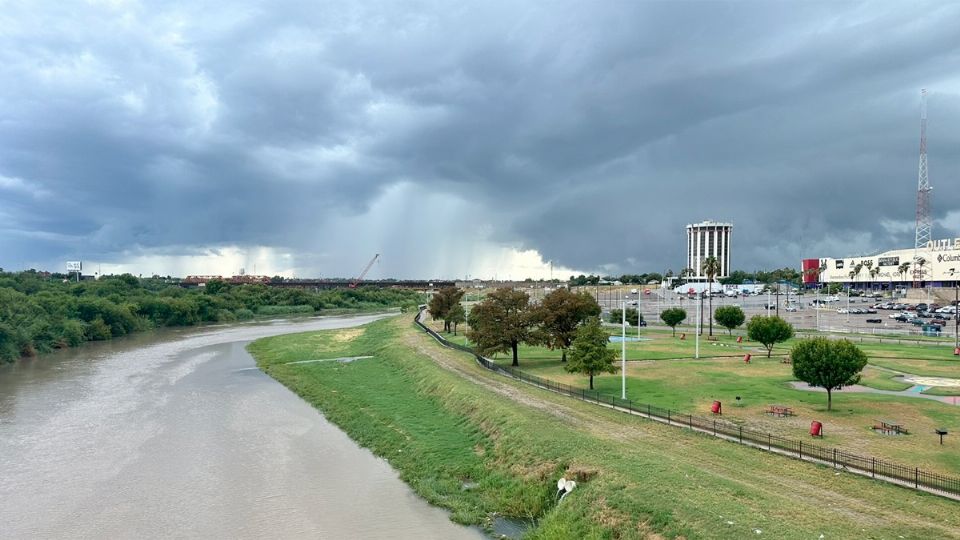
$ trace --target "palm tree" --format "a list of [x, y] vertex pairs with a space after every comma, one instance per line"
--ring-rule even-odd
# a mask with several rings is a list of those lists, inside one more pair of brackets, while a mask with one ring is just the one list
[[710, 256], [705, 259], [702, 264], [702, 272], [707, 276], [708, 288], [710, 292], [709, 301], [709, 310], [710, 314], [709, 325], [709, 336], [712, 336], [712, 322], [713, 318], [712, 303], [712, 284], [713, 278], [721, 271], [721, 266], [716, 257]]
[[871, 279], [875, 281], [880, 272], [881, 271], [879, 267], [875, 268], [871, 268], [869, 274], [870, 272]]
[[904, 262], [898, 266], [898, 272], [901, 276], [901, 280], [904, 280], [906, 274], [909, 270], [911, 265], [912, 264], [908, 262]]
[[926, 259], [922, 257], [917, 257], [914, 262], [915, 268], [915, 281], [921, 282], [921, 288], [923, 285], [923, 268], [927, 263]]

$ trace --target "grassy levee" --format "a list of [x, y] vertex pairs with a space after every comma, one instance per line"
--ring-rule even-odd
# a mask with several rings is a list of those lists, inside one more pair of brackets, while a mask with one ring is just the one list
[[[450, 509], [454, 521], [481, 524], [492, 512], [540, 519], [528, 538], [819, 538], [960, 538], [960, 506], [952, 501], [736, 445], [706, 436], [615, 412], [516, 382], [478, 367], [469, 355], [444, 349], [404, 318], [379, 321], [363, 328], [281, 336], [258, 341], [249, 346], [261, 368], [314, 405], [359, 443], [387, 459], [412, 488], [431, 503]], [[579, 476], [580, 486], [559, 505], [552, 501], [556, 478], [565, 473]], [[323, 362], [291, 365], [286, 362], [372, 354], [374, 358], [347, 363]]]

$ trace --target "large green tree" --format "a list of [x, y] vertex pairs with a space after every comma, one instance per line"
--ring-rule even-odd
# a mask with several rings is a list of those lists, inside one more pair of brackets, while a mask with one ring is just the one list
[[832, 409], [832, 391], [859, 382], [861, 372], [867, 363], [867, 355], [848, 340], [832, 340], [821, 337], [799, 341], [791, 350], [792, 368], [795, 377], [816, 387], [823, 387], [828, 395], [828, 410]]
[[444, 320], [444, 332], [451, 332], [451, 321], [448, 314], [453, 306], [459, 304], [465, 292], [457, 287], [445, 287], [438, 290], [431, 298], [428, 304], [428, 310], [433, 320]]
[[771, 355], [773, 346], [777, 343], [783, 342], [791, 338], [794, 334], [793, 327], [781, 318], [774, 316], [769, 317], [757, 315], [751, 318], [747, 326], [748, 338], [763, 344], [767, 350], [768, 354], [768, 359]]
[[512, 351], [512, 366], [518, 366], [518, 347], [520, 343], [532, 341], [532, 328], [535, 320], [529, 305], [529, 297], [526, 293], [508, 288], [501, 288], [490, 294], [480, 303], [472, 307], [468, 319], [469, 328], [466, 335], [476, 345], [478, 353], [482, 355], [508, 351]]
[[660, 315], [661, 320], [667, 325], [671, 327], [673, 331], [673, 335], [675, 336], [675, 332], [676, 326], [686, 319], [687, 315], [686, 311], [681, 308], [669, 308], [662, 311]]
[[729, 334], [732, 334], [732, 330], [743, 324], [745, 320], [745, 315], [742, 309], [737, 306], [720, 306], [714, 313], [714, 319], [722, 326], [727, 329]]
[[713, 312], [712, 304], [713, 292], [712, 288], [714, 277], [721, 271], [721, 265], [718, 259], [713, 256], [709, 256], [702, 262], [701, 269], [703, 273], [707, 276], [707, 282], [709, 294], [708, 298], [710, 314], [708, 318], [709, 322], [709, 336], [713, 336], [712, 332]]
[[580, 373], [589, 376], [589, 389], [594, 389], [593, 379], [595, 375], [606, 372], [611, 373], [617, 372], [617, 368], [613, 362], [617, 359], [617, 353], [608, 347], [609, 337], [605, 330], [601, 327], [599, 318], [593, 316], [578, 329], [570, 353], [570, 362], [565, 366], [565, 370], [572, 373]]
[[567, 362], [567, 350], [571, 345], [580, 324], [589, 318], [598, 316], [601, 312], [600, 306], [592, 296], [586, 293], [574, 293], [565, 288], [558, 288], [545, 296], [537, 307], [533, 308], [532, 315], [536, 328], [532, 340], [551, 349], [562, 349], [562, 362]]
[[[643, 319], [642, 314], [640, 314], [636, 308], [626, 308], [626, 321], [629, 326], [637, 326]], [[608, 318], [608, 322], [616, 324], [621, 324], [623, 320], [623, 311], [620, 309], [614, 309], [609, 312]]]
[[449, 309], [445, 320], [453, 325], [453, 332], [456, 337], [457, 334], [457, 329], [458, 325], [466, 321], [466, 313], [462, 304], [458, 303]]

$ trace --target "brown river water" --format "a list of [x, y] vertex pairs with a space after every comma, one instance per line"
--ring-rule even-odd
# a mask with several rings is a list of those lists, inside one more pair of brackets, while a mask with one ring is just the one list
[[255, 338], [286, 333], [353, 326], [369, 322], [379, 316], [319, 318], [149, 333], [92, 345], [0, 367], [0, 538], [354, 538], [483, 539], [481, 532], [451, 523], [446, 512], [431, 506], [415, 495], [388, 464], [357, 445], [307, 403], [257, 369], [244, 346]]

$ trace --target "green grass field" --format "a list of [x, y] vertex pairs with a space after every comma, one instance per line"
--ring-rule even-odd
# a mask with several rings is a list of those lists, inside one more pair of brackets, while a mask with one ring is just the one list
[[[945, 396], [960, 396], [960, 387], [954, 387], [932, 387], [925, 389], [922, 393], [930, 395]], [[960, 403], [960, 400], [957, 401]]]
[[[942, 446], [932, 444], [934, 429], [944, 426], [960, 431], [960, 409], [953, 405], [914, 397], [834, 392], [833, 409], [828, 412], [826, 394], [792, 388], [788, 383], [794, 380], [791, 365], [781, 363], [795, 340], [776, 346], [771, 360], [765, 357], [766, 351], [754, 343], [737, 344], [734, 337], [717, 333], [715, 342], [700, 338], [701, 360], [693, 360], [695, 343], [673, 337], [668, 330], [641, 331], [647, 341], [627, 342], [627, 396], [634, 400], [689, 413], [708, 415], [711, 402], [719, 399], [724, 405], [724, 418], [792, 438], [805, 437], [812, 419], [825, 424], [825, 443], [909, 465], [915, 465], [946, 474], [960, 475], [960, 438]], [[924, 359], [953, 353], [945, 348], [889, 344], [864, 344], [859, 346], [868, 354], [871, 364], [913, 373], [960, 377], [960, 361]], [[566, 372], [560, 360], [560, 351], [522, 345], [520, 349], [520, 367], [529, 373], [579, 387], [587, 387], [587, 377]], [[894, 373], [869, 366], [863, 372], [860, 384], [881, 390], [902, 391], [914, 385], [893, 379]], [[897, 419], [913, 433], [909, 436], [894, 438], [876, 433], [869, 428], [879, 419]], [[594, 385], [598, 391], [620, 396], [621, 378], [618, 373], [596, 376]], [[770, 417], [765, 412], [772, 403], [792, 407], [797, 415], [791, 418]], [[946, 389], [933, 389], [929, 395], [958, 395]], [[746, 352], [754, 355], [751, 364], [745, 364], [741, 358]], [[915, 358], [896, 358], [900, 352], [912, 354]], [[619, 351], [620, 343], [611, 343], [610, 347]], [[499, 355], [498, 360], [509, 361], [505, 355]], [[736, 406], [736, 396], [741, 396], [740, 406]]]
[[[262, 369], [316, 406], [359, 443], [387, 459], [423, 498], [451, 510], [453, 519], [463, 523], [484, 523], [492, 512], [539, 519], [528, 538], [818, 538], [937, 538], [960, 537], [960, 513], [955, 502], [751, 449], [649, 421], [631, 417], [517, 383], [478, 367], [469, 355], [442, 348], [402, 317], [356, 329], [281, 336], [257, 341], [249, 347]], [[559, 506], [552, 500], [555, 478], [565, 473], [581, 480], [579, 488]], [[374, 358], [343, 364], [334, 362], [288, 365], [293, 361], [371, 354]], [[766, 361], [746, 367], [770, 370], [772, 376], [783, 365]], [[715, 361], [737, 374], [735, 361], [702, 360], [703, 368]], [[723, 377], [709, 371], [704, 378], [723, 385]]]

